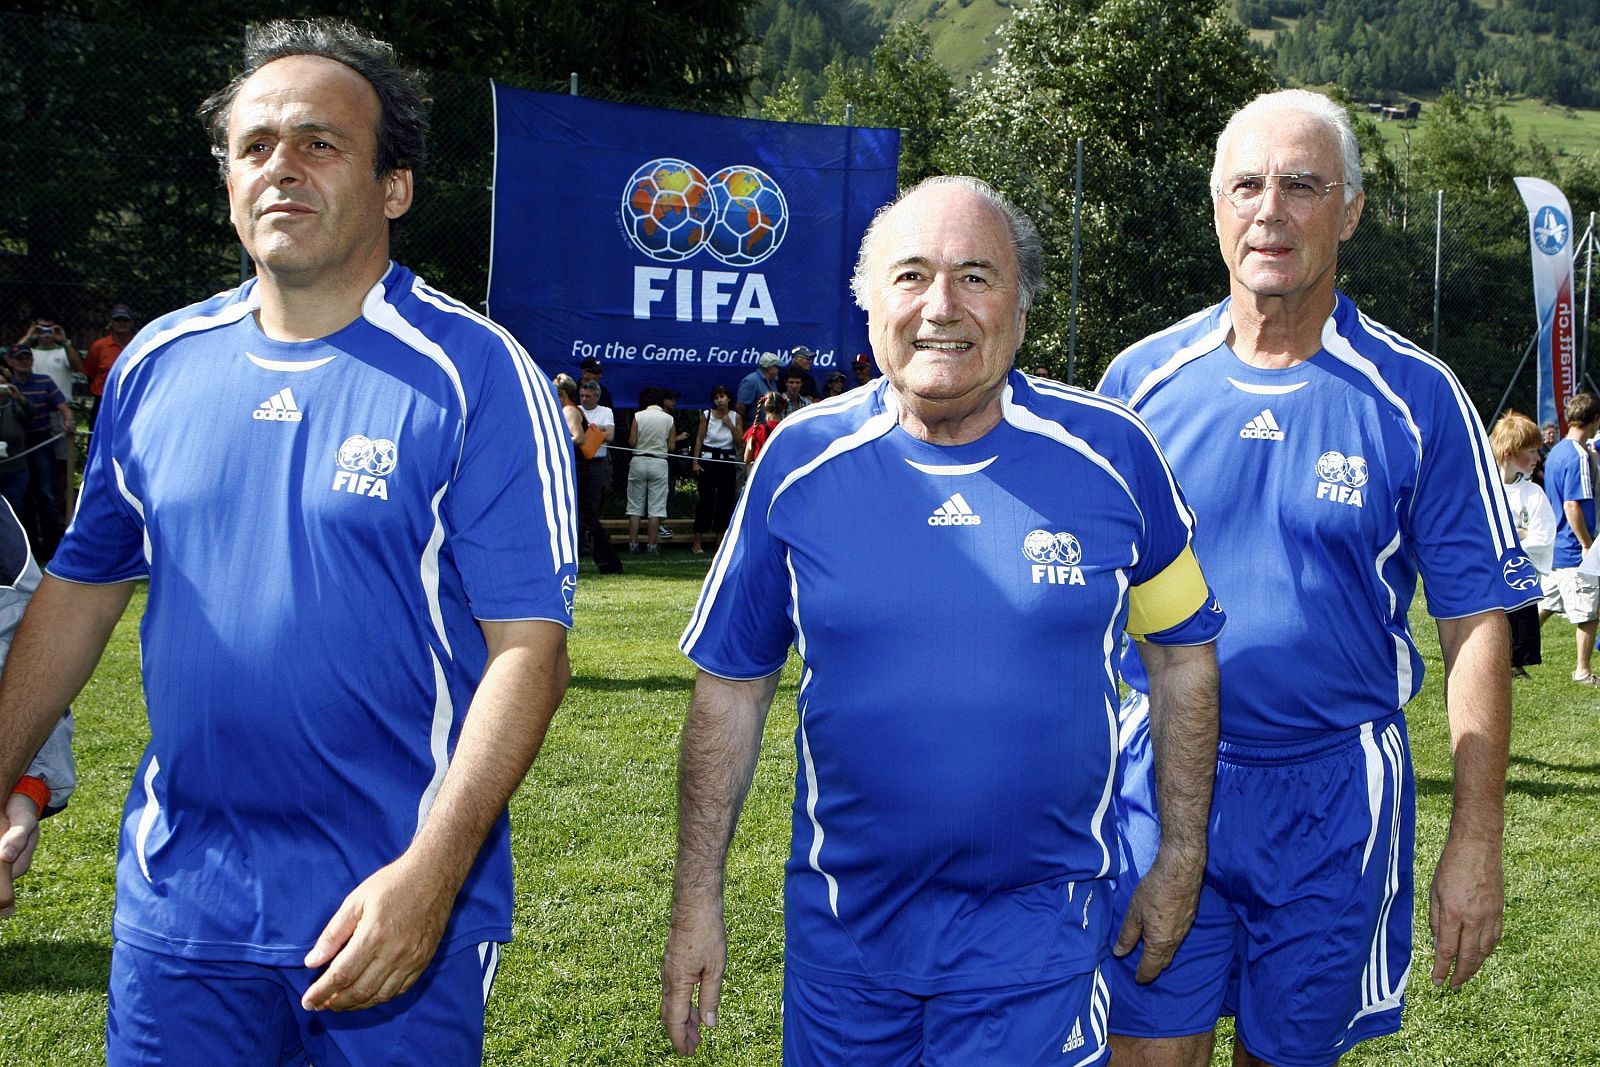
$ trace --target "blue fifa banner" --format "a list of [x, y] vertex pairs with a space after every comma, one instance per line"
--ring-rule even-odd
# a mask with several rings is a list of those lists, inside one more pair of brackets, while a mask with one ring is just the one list
[[1515, 177], [1515, 183], [1527, 207], [1535, 305], [1538, 327], [1538, 364], [1537, 387], [1539, 425], [1556, 424], [1561, 435], [1566, 434], [1565, 404], [1578, 390], [1573, 248], [1571, 214], [1566, 196], [1550, 182], [1533, 177]]
[[683, 406], [705, 406], [716, 383], [735, 390], [763, 353], [805, 345], [815, 352], [813, 372], [819, 383], [867, 348], [865, 314], [854, 306], [848, 285], [858, 246], [873, 213], [896, 193], [898, 130], [776, 123], [643, 107], [494, 86], [496, 140], [489, 312], [512, 332], [548, 373], [577, 373], [584, 358], [599, 358], [615, 405], [633, 408], [642, 387], [657, 386], [680, 390]]

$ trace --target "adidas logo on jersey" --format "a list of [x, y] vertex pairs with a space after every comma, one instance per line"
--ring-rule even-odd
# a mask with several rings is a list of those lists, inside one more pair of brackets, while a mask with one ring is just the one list
[[1075, 1019], [1072, 1029], [1066, 1041], [1060, 1049], [1063, 1054], [1072, 1052], [1082, 1047], [1087, 1042], [1082, 1032], [1081, 1019]]
[[1261, 413], [1252, 419], [1241, 429], [1239, 436], [1244, 439], [1279, 441], [1285, 440], [1285, 433], [1278, 425], [1270, 409], [1264, 409]]
[[294, 423], [302, 421], [303, 414], [298, 407], [289, 388], [287, 386], [262, 403], [253, 411], [252, 416], [255, 420]]
[[980, 525], [982, 521], [981, 517], [973, 512], [960, 493], [955, 493], [935, 511], [927, 520], [929, 526], [973, 526]]

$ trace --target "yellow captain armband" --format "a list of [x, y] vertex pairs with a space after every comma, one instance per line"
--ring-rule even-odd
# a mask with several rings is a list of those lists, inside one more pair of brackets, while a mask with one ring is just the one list
[[1126, 630], [1134, 639], [1142, 641], [1146, 635], [1164, 630], [1186, 620], [1204, 605], [1208, 597], [1208, 587], [1191, 547], [1185, 547], [1178, 557], [1154, 578], [1132, 588], [1129, 593], [1129, 610]]

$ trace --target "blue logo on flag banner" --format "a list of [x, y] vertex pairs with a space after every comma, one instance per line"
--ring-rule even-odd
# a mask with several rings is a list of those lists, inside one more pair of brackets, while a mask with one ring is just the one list
[[490, 315], [513, 332], [547, 373], [577, 373], [583, 359], [600, 359], [615, 404], [630, 408], [647, 385], [679, 389], [685, 406], [705, 405], [714, 384], [735, 390], [763, 353], [805, 345], [815, 352], [813, 372], [820, 381], [868, 348], [864, 315], [852, 302], [848, 282], [859, 242], [875, 211], [895, 195], [898, 130], [777, 123], [638, 107], [568, 96], [514, 90], [495, 85], [496, 159], [489, 305]]
[[1567, 220], [1558, 209], [1547, 205], [1538, 210], [1532, 231], [1533, 240], [1537, 248], [1546, 255], [1556, 255], [1566, 246], [1570, 233], [1570, 227]]

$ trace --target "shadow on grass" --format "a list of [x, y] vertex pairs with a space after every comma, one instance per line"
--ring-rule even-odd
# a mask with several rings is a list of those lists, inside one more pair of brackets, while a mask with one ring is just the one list
[[1509, 758], [1510, 764], [1561, 772], [1588, 774], [1600, 774], [1600, 764], [1559, 764], [1512, 754]]
[[47, 993], [104, 992], [108, 985], [112, 948], [107, 942], [37, 939], [0, 942], [0, 987], [9, 992], [42, 992]]
[[[1541, 799], [1589, 795], [1600, 795], [1600, 785], [1578, 785], [1530, 781], [1518, 779], [1507, 779], [1506, 792]], [[1416, 784], [1418, 796], [1448, 796], [1452, 794], [1453, 786], [1450, 780], [1419, 777]]]
[[574, 674], [569, 684], [569, 690], [579, 690], [589, 692], [675, 691], [689, 693], [694, 689], [695, 676], [692, 672], [681, 675], [645, 675], [619, 678]]

